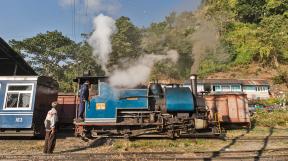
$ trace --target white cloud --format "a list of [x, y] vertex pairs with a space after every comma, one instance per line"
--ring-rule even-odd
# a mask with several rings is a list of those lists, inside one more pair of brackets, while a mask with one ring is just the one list
[[[75, 4], [77, 5], [77, 6], [82, 4], [86, 7], [87, 5], [87, 12], [90, 14], [95, 14], [103, 12], [105, 13], [112, 14], [116, 14], [116, 13], [121, 7], [121, 5], [119, 1], [120, 0], [75, 0]], [[62, 7], [68, 7], [73, 5], [74, 1], [74, 0], [59, 0], [59, 5]], [[82, 3], [80, 2], [82, 1]]]
[[74, 3], [74, 0], [59, 0], [59, 4], [61, 7], [65, 7], [70, 6]]

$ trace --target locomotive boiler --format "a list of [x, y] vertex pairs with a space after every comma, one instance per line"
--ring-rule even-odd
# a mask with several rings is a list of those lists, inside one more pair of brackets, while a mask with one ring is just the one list
[[124, 137], [129, 138], [141, 136], [143, 137], [152, 136], [166, 136], [172, 138], [184, 136], [197, 135], [203, 134], [216, 135], [220, 134], [221, 130], [216, 121], [210, 119], [208, 108], [206, 107], [204, 99], [197, 95], [196, 83], [197, 79], [196, 75], [190, 76], [191, 82], [191, 90], [187, 87], [181, 87], [178, 85], [164, 86], [158, 83], [150, 83], [148, 87], [144, 88], [135, 88], [131, 89], [115, 88], [110, 86], [105, 77], [79, 77], [74, 80], [80, 84], [85, 81], [88, 80], [97, 86], [97, 95], [92, 97], [89, 101], [86, 102], [85, 113], [85, 117], [84, 121], [78, 122], [74, 122], [75, 126], [75, 135], [85, 137], [83, 136], [98, 137]]

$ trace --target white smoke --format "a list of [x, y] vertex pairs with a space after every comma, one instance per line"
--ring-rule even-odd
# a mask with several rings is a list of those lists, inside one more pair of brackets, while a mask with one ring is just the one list
[[165, 59], [169, 59], [176, 63], [178, 59], [179, 56], [176, 50], [171, 50], [167, 52], [167, 55], [157, 55], [153, 54], [141, 56], [135, 63], [130, 65], [131, 66], [124, 70], [114, 70], [109, 78], [109, 82], [112, 86], [117, 87], [126, 87], [131, 88], [136, 86], [140, 84], [145, 84], [149, 78], [152, 69], [155, 63]]
[[[137, 86], [137, 85], [146, 83], [149, 78], [150, 74], [155, 63], [165, 59], [169, 59], [175, 63], [178, 59], [178, 55], [177, 51], [173, 50], [169, 50], [166, 55], [156, 55], [154, 54], [144, 55], [140, 57], [133, 63], [129, 64], [125, 69], [117, 69], [111, 72], [109, 79], [109, 83], [114, 87], [125, 87], [131, 88]], [[93, 47], [93, 55], [98, 58], [103, 70], [108, 74], [107, 66], [109, 59], [110, 54], [112, 51], [111, 37], [117, 30], [114, 20], [110, 17], [101, 14], [95, 17], [93, 22], [94, 26], [94, 31], [91, 36], [88, 40], [89, 45]], [[125, 60], [118, 60], [121, 61], [125, 62]]]
[[192, 38], [193, 46], [192, 51], [194, 62], [191, 68], [191, 72], [192, 74], [196, 74], [200, 65], [201, 61], [207, 56], [209, 52], [215, 52], [217, 48], [219, 45], [219, 33], [218, 29], [215, 24], [216, 23], [211, 20], [207, 20], [204, 14], [203, 16], [201, 12], [196, 14], [198, 21], [199, 25], [194, 33], [193, 32]]
[[107, 72], [107, 68], [106, 68], [109, 58], [110, 53], [112, 52], [111, 37], [117, 30], [117, 28], [115, 24], [115, 21], [110, 17], [106, 16], [102, 14], [100, 14], [96, 17], [95, 17], [93, 21], [94, 31], [91, 36], [88, 40], [88, 44], [92, 46], [93, 50], [93, 55], [99, 58], [99, 62], [102, 68], [105, 72]]

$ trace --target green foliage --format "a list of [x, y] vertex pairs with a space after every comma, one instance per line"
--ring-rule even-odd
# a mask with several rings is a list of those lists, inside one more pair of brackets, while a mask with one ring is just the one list
[[229, 32], [227, 32], [224, 38], [224, 40], [227, 44], [231, 45], [237, 54], [234, 60], [235, 64], [248, 64], [253, 60], [253, 56], [257, 53], [257, 49], [259, 49], [259, 43], [257, 37], [256, 38], [257, 32], [256, 28], [257, 29], [255, 25], [239, 23], [233, 23], [235, 24], [230, 24], [229, 28]]
[[285, 14], [283, 13], [287, 12], [288, 8], [288, 0], [266, 0], [267, 3], [266, 8], [266, 13], [270, 15]]
[[278, 126], [287, 126], [288, 124], [288, 112], [287, 110], [283, 110], [279, 109], [280, 110], [274, 110], [271, 112], [265, 111], [267, 110], [260, 109], [258, 110], [257, 110], [255, 115], [252, 117], [252, 121], [256, 123], [257, 126], [273, 127]]
[[195, 28], [195, 18], [193, 12], [184, 12], [178, 15], [174, 11], [170, 15], [165, 18], [165, 21], [157, 23], [152, 23], [147, 29], [143, 30], [143, 36], [141, 46], [146, 53], [165, 54], [168, 50], [173, 49], [178, 51], [179, 55], [179, 59], [176, 65], [174, 65], [170, 62], [160, 62], [156, 64], [152, 72], [151, 79], [186, 79], [190, 74], [191, 67], [193, 63], [192, 58], [192, 47], [193, 45], [191, 36], [194, 32]]
[[41, 33], [36, 35], [35, 37], [25, 39], [22, 41], [18, 41], [14, 40], [10, 41], [10, 45], [17, 51], [21, 52], [24, 57], [40, 75], [52, 75], [58, 80], [63, 76], [63, 72], [61, 72], [61, 67], [69, 62], [69, 60], [72, 56], [75, 48], [76, 48], [76, 44], [71, 40], [67, 37], [63, 36], [61, 32], [56, 31], [50, 32], [49, 31], [44, 34]]
[[[140, 56], [142, 52], [141, 47], [140, 49], [141, 35], [140, 30], [129, 21], [131, 20], [127, 17], [123, 17], [123, 16], [116, 20], [116, 25], [118, 30], [116, 34], [113, 35], [112, 40], [112, 52], [110, 55], [108, 70], [112, 71], [116, 68], [120, 68], [124, 67], [122, 65], [126, 63], [126, 64], [134, 60]], [[123, 60], [125, 60], [125, 63], [123, 63]]]
[[288, 43], [287, 45], [288, 37], [288, 33], [287, 29], [288, 23], [288, 19], [284, 17], [281, 15], [274, 15], [272, 16], [266, 17], [261, 21], [260, 26], [258, 29], [258, 38], [261, 44], [260, 50], [259, 51], [260, 61], [264, 63], [272, 62], [272, 63], [277, 66], [279, 62], [280, 63], [286, 64], [288, 59]]
[[236, 11], [237, 18], [242, 22], [255, 23], [259, 23], [261, 20], [263, 13], [264, 15], [265, 0], [238, 0], [235, 7]]
[[267, 99], [255, 100], [252, 102], [250, 103], [255, 104], [259, 104], [265, 106], [269, 106], [277, 104], [278, 104], [282, 101], [278, 98], [269, 98]]
[[[224, 0], [218, 0], [206, 2], [208, 9], [207, 14], [217, 21], [218, 27], [222, 34], [221, 38], [223, 42], [229, 46], [230, 52], [235, 53], [231, 63], [236, 65], [243, 64], [249, 64], [254, 61], [266, 66], [279, 66], [279, 64], [287, 64], [288, 56], [287, 52], [288, 50], [287, 38], [288, 32], [287, 28], [288, 24], [287, 12], [288, 0], [236, 0], [230, 1]], [[220, 19], [218, 15], [222, 15]]]
[[224, 64], [220, 63], [222, 64], [216, 62], [212, 59], [208, 58], [209, 59], [205, 59], [201, 64], [198, 75], [202, 78], [206, 76], [211, 73], [217, 72], [221, 72], [226, 70], [228, 69], [230, 65], [228, 64]]
[[14, 40], [10, 41], [10, 45], [17, 51], [24, 56], [26, 60], [36, 71], [40, 75], [52, 76], [53, 78], [57, 80], [60, 86], [60, 92], [75, 92], [76, 88], [72, 81], [75, 77], [81, 75], [86, 70], [90, 70], [94, 74], [103, 74], [99, 65], [97, 65], [97, 60], [92, 57], [92, 50], [90, 46], [86, 43], [81, 43], [77, 44], [71, 40], [67, 37], [63, 36], [61, 32], [55, 31], [49, 32], [48, 30], [45, 34], [41, 33], [31, 38], [24, 39], [23, 41], [18, 41]]

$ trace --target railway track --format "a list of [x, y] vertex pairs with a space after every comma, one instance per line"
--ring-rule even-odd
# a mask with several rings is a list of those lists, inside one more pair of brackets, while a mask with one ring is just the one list
[[245, 136], [243, 137], [228, 137], [223, 139], [223, 140], [232, 141], [230, 140], [245, 141], [263, 141], [268, 139], [269, 140], [277, 141], [288, 140], [288, 136]]
[[[251, 136], [233, 137], [217, 137], [219, 136], [212, 137], [194, 136], [182, 136], [184, 137], [176, 138], [177, 139], [210, 139], [215, 140], [213, 139], [218, 139], [226, 141], [231, 141], [235, 140], [243, 142], [248, 142], [250, 141], [259, 142], [267, 140], [274, 141], [279, 141], [288, 140], [288, 136]], [[134, 139], [156, 139], [161, 138], [172, 139], [166, 136], [162, 136], [158, 135], [160, 136], [141, 136]]]
[[134, 152], [112, 153], [66, 153], [46, 155], [0, 155], [0, 160], [36, 160], [53, 160], [55, 161], [70, 160], [74, 161], [79, 160], [142, 160], [201, 160], [261, 160], [288, 160], [288, 148], [280, 148], [276, 149], [253, 150], [235, 151], [209, 151], [187, 152], [189, 153], [183, 152]]

